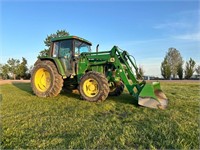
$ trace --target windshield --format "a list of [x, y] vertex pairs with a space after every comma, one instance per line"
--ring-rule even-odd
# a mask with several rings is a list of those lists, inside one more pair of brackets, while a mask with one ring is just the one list
[[76, 40], [75, 41], [75, 56], [79, 56], [82, 52], [91, 52], [91, 48], [90, 45], [89, 45], [86, 43]]

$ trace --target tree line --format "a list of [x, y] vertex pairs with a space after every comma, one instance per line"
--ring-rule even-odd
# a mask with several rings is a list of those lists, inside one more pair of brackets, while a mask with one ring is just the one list
[[0, 64], [0, 78], [3, 79], [30, 79], [31, 73], [31, 68], [33, 67], [28, 68], [27, 65], [27, 60], [23, 57], [22, 56], [22, 61], [21, 61], [18, 59], [10, 58], [7, 62], [6, 64]]
[[197, 75], [200, 75], [200, 65], [196, 66], [196, 61], [191, 58], [185, 63], [185, 67], [183, 66], [184, 62], [184, 61], [179, 51], [175, 48], [169, 48], [167, 53], [166, 54], [162, 63], [161, 64], [161, 75], [162, 75], [164, 79], [169, 79], [173, 78], [175, 79], [178, 75], [178, 78], [182, 80], [183, 78], [188, 79], [190, 79], [196, 71]]

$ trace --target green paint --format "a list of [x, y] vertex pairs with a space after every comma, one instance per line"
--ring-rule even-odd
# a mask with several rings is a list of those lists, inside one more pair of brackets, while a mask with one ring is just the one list
[[62, 66], [61, 62], [58, 58], [50, 57], [41, 57], [38, 59], [45, 60], [49, 60], [53, 62], [57, 68], [60, 75], [61, 74], [63, 77], [64, 78], [66, 78], [64, 67]]
[[[81, 76], [85, 74], [86, 71], [89, 71], [105, 72], [107, 78], [110, 81], [119, 81], [120, 78], [123, 81], [129, 92], [129, 93], [137, 99], [140, 92], [144, 86], [145, 82], [140, 83], [137, 81], [131, 68], [137, 69], [136, 64], [134, 64], [129, 55], [127, 51], [120, 52], [120, 51], [117, 46], [115, 46], [110, 50], [112, 51], [95, 52], [89, 53], [84, 53], [80, 55], [79, 67], [78, 70], [79, 70], [78, 75], [78, 80], [80, 81]], [[108, 67], [108, 69], [110, 65], [111, 66], [115, 67], [116, 72], [114, 77], [111, 71], [106, 71], [102, 69], [106, 69], [103, 67]], [[136, 88], [137, 90], [135, 91], [132, 89]]]
[[151, 97], [155, 99], [157, 99], [157, 98], [154, 92], [155, 91], [154, 86], [153, 84], [147, 83], [142, 90], [139, 95], [141, 97]]
[[103, 73], [104, 70], [103, 65], [97, 65], [95, 66], [91, 66], [91, 70], [97, 72]]

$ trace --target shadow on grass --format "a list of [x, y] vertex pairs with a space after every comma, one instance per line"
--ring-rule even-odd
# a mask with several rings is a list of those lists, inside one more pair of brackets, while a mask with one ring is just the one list
[[128, 104], [132, 104], [136, 106], [139, 106], [137, 101], [138, 100], [134, 99], [134, 97], [127, 93], [124, 93], [119, 96], [110, 96], [106, 99], [109, 100], [121, 103]]
[[[12, 85], [13, 85], [19, 89], [28, 93], [28, 94], [35, 95], [33, 92], [32, 87], [31, 89], [31, 84], [29, 83], [23, 83], [13, 82]], [[80, 100], [80, 95], [78, 95], [68, 91], [67, 92], [63, 90], [62, 90], [60, 94], [62, 96], [67, 96], [69, 98], [78, 98], [76, 99]]]
[[[119, 96], [108, 96], [106, 100], [104, 101], [113, 101], [118, 103], [131, 104], [136, 105], [134, 106], [139, 106], [137, 100], [133, 99], [135, 98], [129, 94], [124, 92], [124, 93]], [[76, 89], [75, 92], [75, 93], [70, 91], [66, 91], [64, 89], [61, 93], [61, 95], [64, 95], [70, 98], [76, 98], [80, 100], [82, 100], [78, 92], [77, 91]]]
[[29, 83], [23, 83], [13, 82], [12, 85], [13, 85], [19, 89], [28, 93], [28, 94], [32, 94], [33, 96], [33, 90], [32, 92], [31, 84]]
[[[137, 101], [138, 100], [134, 99], [134, 97], [129, 94], [124, 92], [124, 93], [119, 96], [108, 96], [106, 100], [104, 101], [113, 101], [117, 103], [130, 104], [137, 106], [139, 106]], [[70, 98], [75, 98], [79, 100], [82, 100], [80, 96], [77, 92], [73, 93], [69, 91], [63, 91], [62, 90], [61, 95], [64, 95]]]
[[78, 100], [82, 100], [79, 94], [78, 93], [74, 93], [70, 91], [62, 90], [60, 94], [60, 95], [64, 96], [68, 96], [66, 97], [76, 99]]
[[[132, 104], [136, 106], [138, 106], [137, 100], [135, 100], [132, 96], [127, 93], [123, 93], [122, 95], [118, 96], [107, 96], [109, 97], [105, 100], [107, 101], [111, 101], [127, 104]], [[13, 82], [12, 84], [19, 89], [28, 93], [29, 94], [34, 95], [33, 90], [32, 92], [31, 84], [29, 83], [18, 83]], [[68, 91], [62, 90], [60, 94], [62, 96], [67, 96], [69, 98], [78, 99], [76, 100], [81, 100], [80, 96], [76, 91], [75, 93]]]

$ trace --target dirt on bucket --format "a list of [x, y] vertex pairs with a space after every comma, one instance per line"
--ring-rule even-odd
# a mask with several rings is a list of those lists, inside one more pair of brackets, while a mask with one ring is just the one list
[[154, 92], [160, 104], [157, 106], [161, 109], [166, 109], [167, 105], [168, 105], [168, 101], [166, 96], [163, 92], [162, 90], [155, 90]]

